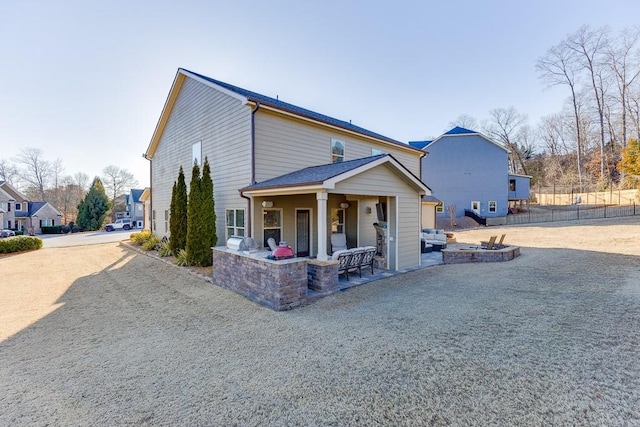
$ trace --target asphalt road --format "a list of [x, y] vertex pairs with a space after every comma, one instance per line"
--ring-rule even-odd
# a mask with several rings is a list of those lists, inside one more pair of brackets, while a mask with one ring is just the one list
[[97, 231], [68, 234], [50, 235], [40, 235], [36, 236], [43, 240], [43, 248], [68, 247], [107, 243], [128, 240], [130, 235], [140, 230], [118, 230], [110, 232], [102, 231]]

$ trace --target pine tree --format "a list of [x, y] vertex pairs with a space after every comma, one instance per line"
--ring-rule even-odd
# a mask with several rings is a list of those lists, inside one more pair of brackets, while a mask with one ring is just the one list
[[210, 256], [211, 254], [210, 248], [217, 244], [216, 219], [213, 182], [211, 176], [210, 165], [206, 156], [203, 167], [201, 186], [202, 190], [202, 213], [205, 240]]
[[187, 239], [186, 241], [187, 261], [189, 265], [203, 265], [202, 246], [201, 242], [204, 241], [202, 222], [201, 218], [202, 204], [202, 195], [200, 171], [197, 163], [194, 162], [189, 190], [188, 201]]
[[180, 250], [186, 248], [188, 221], [188, 208], [187, 191], [184, 174], [182, 166], [180, 166], [178, 180], [174, 184], [172, 195], [170, 211], [170, 244], [171, 250], [174, 255], [178, 254]]
[[77, 225], [91, 231], [100, 229], [104, 223], [107, 213], [111, 209], [111, 204], [100, 179], [96, 176], [89, 191], [78, 207]]

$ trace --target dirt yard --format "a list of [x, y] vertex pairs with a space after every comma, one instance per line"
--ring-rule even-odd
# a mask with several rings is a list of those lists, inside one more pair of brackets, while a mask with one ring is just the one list
[[71, 248], [52, 248], [0, 258], [0, 426], [61, 425], [368, 425], [640, 425], [640, 217], [612, 220], [543, 224], [525, 227], [479, 228], [455, 233], [457, 241], [472, 244], [506, 232], [505, 243], [522, 245], [522, 255], [511, 263], [444, 265], [420, 270], [361, 286], [288, 312], [273, 312], [177, 268], [113, 243]]

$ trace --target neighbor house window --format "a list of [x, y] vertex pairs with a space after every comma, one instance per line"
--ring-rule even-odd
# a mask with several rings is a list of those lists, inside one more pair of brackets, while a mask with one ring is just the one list
[[273, 238], [275, 241], [276, 246], [281, 242], [282, 217], [282, 213], [281, 209], [263, 209], [263, 247], [269, 248], [268, 241], [269, 238]]
[[488, 210], [490, 213], [494, 213], [497, 212], [497, 202], [495, 201], [489, 201], [488, 204]]
[[227, 238], [234, 236], [245, 237], [245, 209], [226, 209], [226, 220]]
[[345, 227], [345, 209], [331, 209], [331, 229], [332, 233], [344, 233]]
[[372, 148], [371, 151], [371, 155], [374, 156], [378, 155], [385, 154], [382, 150], [374, 148]]
[[169, 210], [165, 210], [164, 212], [165, 226], [165, 233], [169, 231]]
[[200, 165], [198, 166], [202, 165], [201, 159], [202, 157], [202, 146], [201, 141], [198, 142], [193, 144], [192, 149], [192, 167], [194, 163]]
[[345, 142], [337, 139], [331, 139], [331, 147], [332, 163], [344, 162]]
[[54, 225], [54, 223], [52, 219], [42, 219], [39, 221], [40, 227], [50, 227]]
[[444, 206], [443, 202], [441, 202], [436, 205], [436, 213], [443, 213], [444, 211]]
[[156, 212], [154, 209], [152, 212], [152, 230], [155, 231], [156, 231]]
[[16, 211], [20, 211], [22, 210], [21, 207], [21, 203], [16, 203], [15, 205], [15, 209]]
[[509, 179], [509, 191], [514, 192], [516, 191], [516, 181], [515, 179], [511, 179], [510, 181]]

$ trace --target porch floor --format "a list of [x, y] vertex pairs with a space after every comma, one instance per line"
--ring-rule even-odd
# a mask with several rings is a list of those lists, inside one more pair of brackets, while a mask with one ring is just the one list
[[[421, 266], [398, 271], [375, 269], [373, 274], [370, 273], [371, 269], [362, 269], [362, 277], [358, 277], [358, 275], [353, 273], [349, 275], [349, 280], [341, 275], [338, 283], [339, 287], [339, 291], [344, 291], [353, 287], [358, 286], [378, 280], [383, 279], [412, 271], [434, 266], [437, 265], [444, 264], [442, 253], [440, 252], [432, 251], [434, 252], [421, 254]], [[313, 300], [318, 294], [311, 290], [307, 290], [308, 299]]]

